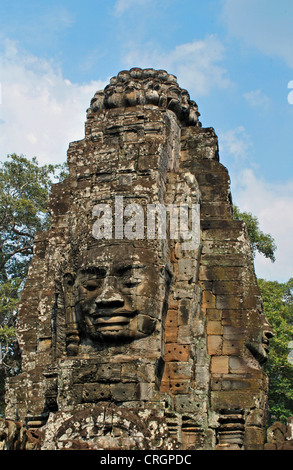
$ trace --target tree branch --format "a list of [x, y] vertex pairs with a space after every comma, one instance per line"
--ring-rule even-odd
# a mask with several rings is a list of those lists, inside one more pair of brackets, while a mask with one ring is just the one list
[[12, 231], [17, 235], [24, 236], [26, 236], [32, 239], [34, 238], [34, 235], [32, 235], [28, 233], [23, 232], [18, 230], [14, 227], [12, 227]]
[[11, 253], [7, 256], [6, 257], [4, 265], [5, 263], [15, 255], [21, 253], [25, 253], [26, 251], [30, 251], [31, 254], [32, 252], [32, 245], [28, 245], [22, 248], [19, 248]]

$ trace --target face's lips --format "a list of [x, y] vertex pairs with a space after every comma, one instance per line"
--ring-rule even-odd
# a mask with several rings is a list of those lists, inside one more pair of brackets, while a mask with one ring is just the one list
[[108, 316], [106, 317], [101, 317], [97, 318], [94, 322], [95, 325], [101, 325], [120, 324], [125, 324], [129, 322], [129, 317], [119, 316]]
[[95, 312], [93, 324], [100, 330], [105, 330], [103, 329], [111, 330], [120, 329], [129, 323], [130, 319], [135, 315], [135, 312], [127, 310], [121, 309], [117, 309], [113, 311], [113, 309], [102, 309]]
[[262, 341], [263, 347], [267, 354], [269, 352], [269, 348], [270, 344], [269, 338], [267, 338], [266, 336], [262, 338]]
[[100, 308], [95, 311], [92, 316], [96, 318], [105, 317], [121, 316], [128, 317], [132, 317], [137, 312], [124, 309], [118, 309], [104, 308]]

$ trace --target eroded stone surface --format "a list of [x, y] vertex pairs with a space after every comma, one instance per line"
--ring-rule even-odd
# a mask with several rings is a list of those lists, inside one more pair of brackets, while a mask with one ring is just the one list
[[[90, 449], [263, 449], [266, 439], [267, 379], [261, 365], [266, 359], [271, 330], [266, 321], [256, 280], [250, 246], [244, 223], [232, 219], [232, 207], [228, 172], [219, 162], [217, 136], [212, 128], [201, 128], [197, 106], [178, 85], [175, 77], [164, 71], [135, 69], [118, 73], [104, 90], [96, 93], [88, 110], [84, 139], [69, 144], [68, 159], [70, 175], [64, 182], [54, 186], [50, 199], [52, 226], [48, 232], [38, 234], [35, 240], [34, 255], [19, 307], [18, 341], [22, 352], [22, 374], [7, 381], [6, 421], [2, 426], [5, 445], [9, 447], [6, 430], [8, 421], [25, 423], [24, 434], [32, 433], [30, 446], [45, 449], [79, 448]], [[192, 249], [184, 249], [182, 237], [147, 237], [144, 226], [138, 237], [125, 236], [126, 226], [120, 224], [118, 206], [121, 202], [129, 208], [143, 208], [144, 214], [150, 204], [200, 206], [200, 219], [196, 228], [200, 233], [200, 242]], [[112, 207], [112, 237], [96, 239], [97, 207], [100, 203]], [[25, 448], [25, 438], [17, 437]]]

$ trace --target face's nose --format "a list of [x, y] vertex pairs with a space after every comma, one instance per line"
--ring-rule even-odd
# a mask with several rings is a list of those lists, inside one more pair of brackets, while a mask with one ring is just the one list
[[264, 337], [268, 340], [272, 339], [275, 336], [271, 328], [266, 328], [264, 331]]
[[263, 331], [262, 344], [267, 355], [269, 351], [269, 347], [270, 341], [268, 341], [274, 337], [273, 329], [272, 331], [272, 329], [265, 318], [264, 324], [263, 327]]
[[263, 333], [264, 341], [265, 343], [269, 343], [269, 340], [273, 338], [275, 336], [273, 332], [274, 331], [269, 328], [265, 329]]
[[107, 282], [105, 285], [103, 290], [101, 294], [97, 297], [95, 301], [97, 310], [98, 309], [111, 309], [111, 310], [120, 308], [124, 306], [124, 300], [120, 293], [115, 288], [112, 283]]
[[263, 334], [264, 338], [268, 340], [273, 338], [275, 336], [273, 331], [266, 318], [267, 317], [264, 317], [263, 326]]

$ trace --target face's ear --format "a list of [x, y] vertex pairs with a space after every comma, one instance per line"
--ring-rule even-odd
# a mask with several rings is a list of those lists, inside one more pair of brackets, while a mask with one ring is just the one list
[[75, 276], [70, 272], [68, 272], [64, 274], [63, 279], [63, 285], [65, 292], [71, 292], [74, 284], [75, 278]]
[[68, 356], [74, 356], [78, 354], [78, 346], [80, 341], [77, 322], [76, 321], [75, 308], [75, 304], [73, 290], [75, 279], [74, 273], [68, 272], [64, 274], [63, 279], [64, 302], [65, 308], [66, 330], [66, 349]]
[[173, 279], [173, 274], [171, 268], [167, 263], [165, 266], [160, 269], [160, 274], [161, 276], [164, 280], [165, 284], [167, 288], [167, 290], [170, 286]]

